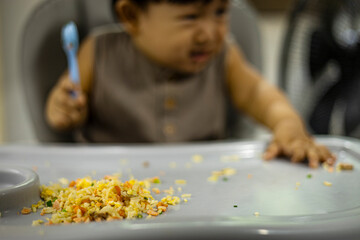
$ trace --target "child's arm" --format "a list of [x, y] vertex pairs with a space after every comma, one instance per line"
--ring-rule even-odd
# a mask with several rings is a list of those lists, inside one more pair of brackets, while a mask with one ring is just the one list
[[[69, 73], [66, 71], [60, 78], [50, 93], [46, 103], [46, 119], [50, 126], [57, 130], [64, 131], [73, 129], [82, 125], [87, 118], [88, 110], [87, 101], [87, 97], [90, 90], [91, 83], [93, 76], [94, 52], [94, 40], [91, 38], [87, 38], [82, 44], [79, 51], [78, 59], [80, 82], [81, 86], [73, 84], [70, 80]], [[75, 91], [75, 95], [71, 93]]]
[[228, 50], [226, 64], [227, 79], [231, 96], [236, 106], [243, 111], [267, 127], [272, 131], [274, 136], [263, 157], [268, 160], [280, 155], [284, 155], [290, 157], [293, 162], [303, 161], [306, 157], [309, 161], [310, 167], [318, 167], [319, 163], [326, 161], [330, 164], [334, 164], [335, 158], [326, 147], [316, 144], [306, 130], [302, 120], [287, 100], [285, 96], [281, 91], [264, 80], [244, 59], [236, 46], [232, 45]]

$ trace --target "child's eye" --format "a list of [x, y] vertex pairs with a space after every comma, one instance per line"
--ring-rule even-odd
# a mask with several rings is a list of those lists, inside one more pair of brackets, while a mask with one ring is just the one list
[[227, 12], [227, 9], [225, 8], [220, 8], [216, 10], [215, 15], [219, 17], [220, 17], [224, 16]]
[[183, 18], [181, 19], [186, 20], [195, 20], [199, 18], [199, 15], [197, 14], [187, 14], [181, 17]]

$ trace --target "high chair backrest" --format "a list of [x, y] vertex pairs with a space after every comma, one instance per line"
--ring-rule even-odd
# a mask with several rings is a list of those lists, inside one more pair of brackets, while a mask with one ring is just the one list
[[[116, 23], [111, 7], [111, 0], [46, 0], [41, 3], [30, 16], [25, 27], [22, 39], [21, 60], [21, 65], [23, 88], [36, 136], [39, 142], [73, 142], [74, 140], [71, 133], [59, 133], [54, 131], [47, 125], [44, 114], [46, 100], [50, 90], [55, 84], [62, 73], [67, 67], [66, 57], [61, 44], [61, 29], [68, 21], [74, 21], [78, 27], [80, 39], [83, 39], [90, 31], [99, 26]], [[260, 43], [258, 29], [254, 13], [247, 3], [241, 0], [233, 0], [231, 11], [231, 30], [236, 40], [242, 48], [245, 55], [252, 64], [261, 71], [261, 64]]]

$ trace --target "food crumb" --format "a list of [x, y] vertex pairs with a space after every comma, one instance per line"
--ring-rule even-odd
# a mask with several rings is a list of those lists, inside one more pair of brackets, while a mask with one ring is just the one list
[[181, 197], [184, 198], [191, 198], [191, 194], [182, 194]]
[[330, 173], [334, 172], [334, 168], [331, 164], [330, 166], [327, 162], [324, 162], [322, 165], [323, 169], [329, 172]]
[[307, 178], [310, 179], [312, 178], [312, 174], [307, 174]]
[[69, 184], [69, 180], [65, 178], [61, 178], [58, 180], [60, 184], [61, 183], [63, 185], [68, 185]]
[[247, 177], [249, 179], [251, 179], [253, 177], [252, 174], [248, 174]]
[[167, 196], [163, 198], [162, 197], [161, 202], [171, 205], [175, 205], [179, 203], [180, 203], [180, 198], [175, 196]]
[[181, 179], [177, 179], [176, 181], [175, 179], [175, 184], [180, 185], [184, 185], [188, 182], [185, 180]]
[[196, 154], [198, 155], [193, 155], [192, 157], [192, 161], [195, 163], [199, 163], [203, 162], [203, 156]]
[[153, 177], [150, 181], [155, 184], [160, 184], [161, 183], [161, 179], [160, 181], [159, 177], [155, 176], [157, 177]]
[[160, 194], [160, 190], [157, 188], [152, 188], [152, 192], [154, 192], [156, 194]]
[[175, 188], [171, 187], [168, 189], [162, 191], [169, 195], [174, 195], [174, 189]]
[[226, 176], [230, 176], [236, 174], [236, 170], [233, 168], [226, 168], [222, 170], [224, 175]]
[[254, 212], [254, 216], [258, 217], [260, 214], [259, 212]]
[[25, 207], [21, 210], [21, 214], [26, 215], [31, 213], [33, 211], [29, 208]]
[[339, 162], [336, 168], [336, 169], [341, 171], [342, 170], [348, 171], [349, 170], [353, 170], [353, 165], [349, 163], [345, 163], [341, 162], [340, 164]]
[[144, 161], [146, 162], [143, 162], [143, 166], [144, 168], [148, 168], [150, 164], [148, 161]]
[[213, 175], [207, 178], [209, 179], [206, 179], [210, 182], [217, 182], [218, 180], [218, 176], [217, 175]]
[[235, 208], [236, 208], [239, 206], [237, 205], [232, 206]]
[[226, 163], [233, 162], [238, 162], [240, 159], [241, 158], [237, 155], [223, 155], [225, 156], [221, 156], [221, 161]]
[[35, 220], [32, 222], [32, 226], [38, 226], [44, 223], [44, 221], [42, 220]]
[[207, 180], [211, 182], [217, 182], [219, 178], [219, 177], [223, 177], [223, 180], [226, 181], [229, 179], [225, 176], [230, 176], [236, 174], [236, 169], [232, 168], [225, 168], [220, 171], [213, 171], [212, 174]]
[[331, 184], [333, 183], [326, 181], [323, 182], [324, 185], [329, 187], [333, 185]]

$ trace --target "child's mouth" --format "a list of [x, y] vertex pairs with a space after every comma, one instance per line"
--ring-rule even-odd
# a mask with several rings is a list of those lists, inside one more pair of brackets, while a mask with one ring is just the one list
[[209, 51], [193, 51], [190, 53], [190, 57], [193, 62], [198, 63], [203, 63], [209, 60], [211, 56], [211, 52]]

